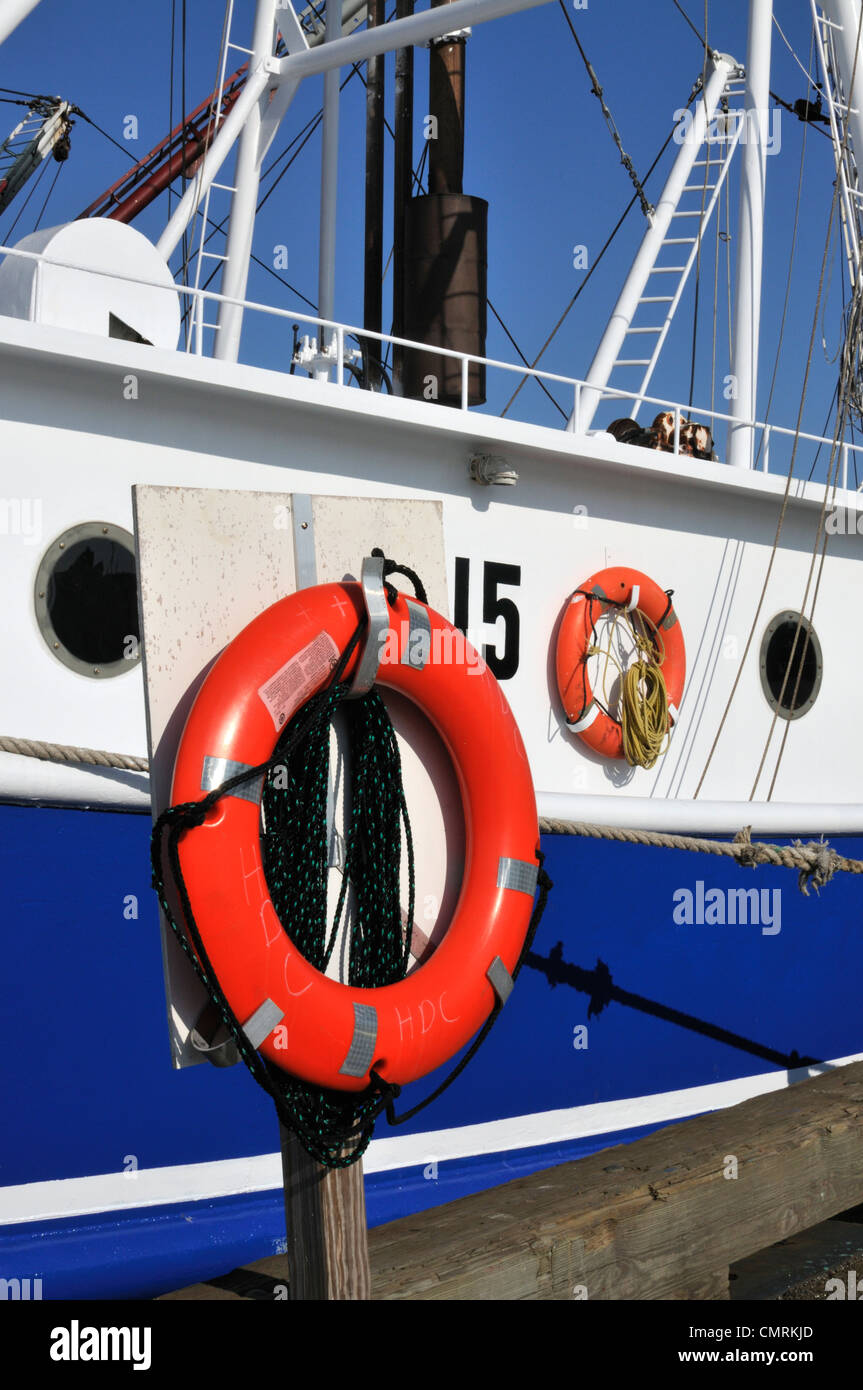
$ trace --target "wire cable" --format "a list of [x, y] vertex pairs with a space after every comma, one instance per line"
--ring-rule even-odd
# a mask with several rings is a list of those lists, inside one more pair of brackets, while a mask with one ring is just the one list
[[592, 91], [599, 101], [607, 125], [620, 155], [621, 162], [626, 170], [636, 190], [644, 215], [649, 219], [653, 214], [654, 208], [648, 201], [641, 182], [638, 177], [631, 159], [624, 149], [618, 129], [611, 112], [605, 100], [603, 90], [596, 73], [579, 39], [564, 0], [559, 0], [560, 7], [592, 83]]
[[678, 0], [672, 0], [675, 6], [699, 41], [705, 51], [709, 57], [709, 52], [706, 38], [700, 32]]
[[[638, 200], [638, 195], [634, 194], [625, 208], [618, 221], [566, 307], [549, 334], [539, 352], [530, 363], [530, 369], [534, 370], [588, 283], [609, 248], [632, 208]], [[678, 125], [674, 125], [645, 176], [645, 183], [652, 174], [672, 140]], [[505, 417], [526, 382], [539, 379], [524, 376], [501, 412], [501, 418]], [[701, 83], [696, 83], [687, 102], [687, 109], [697, 95]]]
[[39, 227], [49, 201], [65, 165], [65, 161], [59, 161], [52, 181], [48, 192], [44, 200], [39, 213], [34, 224], [33, 231], [37, 231]]

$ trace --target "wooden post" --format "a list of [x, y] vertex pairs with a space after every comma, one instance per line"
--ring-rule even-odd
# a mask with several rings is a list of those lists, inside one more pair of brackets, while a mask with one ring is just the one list
[[369, 1263], [362, 1159], [347, 1169], [327, 1169], [311, 1158], [293, 1134], [280, 1126], [286, 1218], [289, 1298], [293, 1301], [324, 1300], [369, 1300], [371, 1285]]

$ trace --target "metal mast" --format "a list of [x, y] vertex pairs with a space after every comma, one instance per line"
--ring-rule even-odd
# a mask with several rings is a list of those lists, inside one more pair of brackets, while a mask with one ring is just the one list
[[[266, 98], [262, 94], [249, 112], [239, 140], [230, 219], [222, 278], [221, 292], [228, 297], [241, 300], [245, 296], [261, 167], [260, 152], [261, 131]], [[277, 0], [258, 0], [250, 61], [250, 72], [261, 69], [274, 53]], [[242, 323], [242, 308], [236, 304], [222, 302], [219, 308], [214, 354], [220, 360], [237, 361]]]
[[5, 4], [0, 9], [0, 45], [7, 38], [38, 4], [40, 0], [5, 0]]
[[[772, 0], [751, 0], [746, 68], [744, 107], [743, 158], [738, 223], [734, 316], [731, 363], [735, 389], [730, 404], [732, 417], [742, 422], [754, 421], [756, 417], [766, 168], [766, 145], [770, 115], [770, 94], [769, 89], [773, 4]], [[734, 424], [729, 427], [727, 458], [732, 467], [753, 468], [755, 430], [749, 424]]]

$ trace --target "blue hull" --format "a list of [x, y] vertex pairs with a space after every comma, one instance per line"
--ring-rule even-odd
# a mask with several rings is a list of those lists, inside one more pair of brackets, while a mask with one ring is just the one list
[[[817, 896], [799, 894], [793, 872], [763, 868], [751, 873], [719, 858], [575, 839], [547, 838], [547, 866], [555, 885], [531, 955], [492, 1035], [470, 1067], [435, 1105], [396, 1132], [381, 1121], [378, 1136], [429, 1133], [426, 1157], [410, 1166], [366, 1174], [368, 1218], [372, 1226], [645, 1133], [644, 1112], [608, 1107], [616, 1122], [551, 1143], [533, 1143], [530, 1124], [510, 1126], [507, 1149], [440, 1159], [434, 1132], [685, 1090], [769, 1073], [792, 1078], [810, 1064], [863, 1052], [858, 1000], [863, 954], [857, 885], [841, 875]], [[0, 843], [4, 860], [3, 1111], [6, 1121], [0, 1148], [0, 1189], [137, 1170], [163, 1169], [271, 1154], [278, 1145], [272, 1105], [241, 1068], [172, 1070], [168, 1045], [157, 912], [148, 872], [149, 817], [110, 813], [0, 806]], [[6, 1224], [0, 1231], [0, 1279], [42, 1278], [43, 1298], [145, 1296], [215, 1275], [281, 1248], [285, 1227], [278, 1190], [135, 1207], [132, 1173], [122, 1211], [60, 1214], [48, 1189], [40, 1220]], [[673, 920], [684, 888], [698, 901], [700, 895], [740, 887], [764, 890], [769, 919], [736, 924]], [[402, 1094], [404, 1110], [434, 1088], [432, 1076]], [[863, 840], [843, 839], [842, 852], [863, 858]], [[138, 900], [138, 918], [127, 916], [131, 896]]]

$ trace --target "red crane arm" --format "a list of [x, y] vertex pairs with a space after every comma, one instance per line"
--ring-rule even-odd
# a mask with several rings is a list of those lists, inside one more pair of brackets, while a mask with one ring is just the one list
[[238, 97], [246, 81], [248, 64], [244, 64], [226, 80], [218, 113], [216, 109], [218, 98], [218, 87], [162, 141], [124, 174], [79, 215], [79, 219], [95, 216], [104, 216], [123, 222], [129, 222], [152, 201], [179, 175], [192, 176], [197, 166]]

